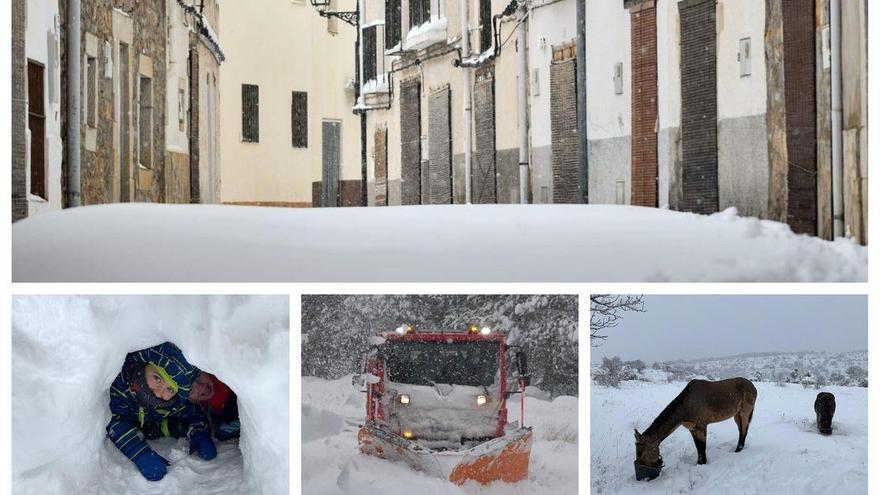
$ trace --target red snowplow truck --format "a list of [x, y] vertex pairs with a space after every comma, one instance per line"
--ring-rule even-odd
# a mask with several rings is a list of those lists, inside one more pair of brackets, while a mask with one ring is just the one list
[[[525, 387], [528, 383], [525, 355], [515, 347], [507, 345], [503, 334], [473, 325], [460, 332], [420, 332], [407, 324], [391, 332], [378, 335], [364, 361], [364, 374], [355, 376], [354, 381], [366, 390], [366, 422], [359, 430], [358, 439], [361, 452], [391, 460], [403, 461], [416, 470], [446, 478], [458, 485], [470, 480], [484, 484], [496, 481], [517, 482], [527, 477], [533, 435], [531, 427], [523, 426]], [[519, 424], [508, 424], [507, 398], [514, 393], [521, 393]]]

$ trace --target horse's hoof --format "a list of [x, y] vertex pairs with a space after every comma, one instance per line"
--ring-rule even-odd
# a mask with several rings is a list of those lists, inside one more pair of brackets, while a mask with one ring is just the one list
[[743, 449], [743, 447], [738, 447], [735, 449], [735, 453], [741, 452]]
[[698, 465], [702, 465], [707, 463], [707, 460], [705, 459], [698, 459]]

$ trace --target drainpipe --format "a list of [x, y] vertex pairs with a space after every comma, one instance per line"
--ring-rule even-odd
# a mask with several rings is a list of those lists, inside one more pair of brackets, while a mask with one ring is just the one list
[[520, 0], [518, 8], [520, 12], [520, 21], [517, 27], [517, 46], [518, 78], [517, 82], [520, 138], [519, 147], [519, 195], [521, 204], [528, 204], [529, 200], [529, 137], [527, 107], [527, 94], [528, 66], [526, 50], [526, 31], [528, 11], [526, 4], [527, 0]]
[[585, 47], [586, 43], [585, 28], [585, 0], [576, 0], [577, 24], [576, 67], [576, 76], [577, 94], [576, 98], [578, 139], [578, 154], [580, 168], [579, 183], [581, 190], [581, 201], [589, 204], [588, 185], [588, 160], [587, 121], [586, 68]]
[[67, 154], [68, 168], [67, 172], [68, 196], [68, 207], [81, 206], [81, 171], [80, 167], [81, 149], [81, 31], [81, 9], [80, 0], [69, 0], [67, 16], [67, 49], [68, 55], [67, 59], [68, 85]]
[[[471, 181], [472, 173], [471, 132], [471, 119], [472, 113], [471, 94], [470, 69], [464, 67], [462, 71], [463, 91], [463, 128], [464, 160], [465, 190], [465, 204], [471, 204], [472, 200], [472, 185]], [[462, 34], [461, 51], [462, 49], [461, 57], [466, 58], [470, 56], [470, 52], [469, 9], [469, 2], [465, 0], [460, 1], [461, 9], [461, 30]]]
[[842, 90], [841, 67], [842, 62], [841, 43], [841, 9], [840, 0], [831, 0], [830, 4], [831, 36], [831, 108], [832, 146], [832, 200], [833, 222], [833, 238], [844, 237], [843, 184], [842, 143]]

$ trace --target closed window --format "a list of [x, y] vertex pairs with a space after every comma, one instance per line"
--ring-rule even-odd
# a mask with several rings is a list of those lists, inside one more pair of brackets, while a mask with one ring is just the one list
[[376, 79], [377, 73], [376, 69], [377, 55], [377, 26], [374, 25], [363, 29], [363, 55], [364, 73], [363, 78], [364, 82]]
[[98, 80], [97, 76], [98, 66], [96, 57], [88, 56], [87, 61], [86, 73], [87, 77], [86, 86], [86, 123], [91, 128], [96, 128], [97, 120], [97, 88]]
[[298, 148], [306, 148], [308, 145], [308, 120], [307, 93], [295, 91], [292, 94], [292, 106], [291, 110], [292, 120], [292, 146]]
[[259, 143], [259, 89], [258, 85], [242, 84], [242, 141], [255, 143]]
[[425, 23], [429, 22], [431, 18], [431, 0], [410, 0], [409, 4], [410, 24], [410, 29], [420, 26]]
[[385, 0], [385, 46], [389, 49], [393, 48], [399, 44], [401, 40], [401, 0]]
[[493, 30], [491, 11], [491, 0], [480, 0], [479, 9], [480, 31], [480, 51], [484, 52], [492, 46]]
[[153, 127], [153, 97], [152, 78], [141, 75], [139, 79], [139, 100], [138, 104], [139, 118], [139, 153], [138, 157], [140, 166], [146, 168], [152, 168], [152, 149], [153, 141], [152, 137]]
[[30, 193], [46, 199], [45, 146], [45, 117], [44, 94], [44, 69], [43, 65], [29, 60], [27, 65], [28, 101], [28, 126], [30, 133]]

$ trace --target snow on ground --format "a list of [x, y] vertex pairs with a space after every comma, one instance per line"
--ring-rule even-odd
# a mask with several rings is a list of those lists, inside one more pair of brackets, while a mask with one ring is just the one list
[[848, 240], [827, 241], [792, 233], [786, 224], [737, 216], [734, 209], [708, 216], [651, 208], [604, 205], [472, 205], [299, 209], [206, 205], [118, 204], [77, 208], [41, 215], [15, 223], [12, 232], [13, 281], [272, 282], [484, 282], [791, 281], [865, 281], [867, 277], [867, 249]]
[[[708, 425], [707, 455], [708, 465], [696, 465], [697, 455], [691, 435], [685, 428], [679, 428], [662, 443], [660, 449], [666, 465], [659, 478], [649, 482], [635, 480], [633, 462], [635, 455], [633, 428], [644, 431], [661, 411], [684, 387], [686, 383], [655, 384], [631, 381], [623, 382], [620, 389], [591, 386], [591, 492], [595, 494], [662, 493], [762, 494], [785, 493], [814, 494], [866, 494], [868, 490], [868, 388], [844, 387], [827, 387], [817, 390], [795, 385], [780, 387], [770, 383], [755, 383], [758, 393], [753, 420], [742, 453], [733, 453], [739, 436], [733, 419]], [[833, 393], [837, 399], [833, 436], [823, 436], [817, 432], [813, 404], [819, 390]]]
[[[172, 296], [54, 297], [16, 296], [12, 306], [12, 491], [17, 495], [56, 493], [89, 493], [98, 495], [192, 493], [240, 495], [245, 493], [288, 494], [288, 417], [288, 297], [271, 296]], [[109, 420], [109, 386], [122, 367], [126, 353], [168, 341], [176, 343], [193, 365], [216, 375], [237, 393], [243, 431], [240, 441], [218, 442], [218, 457], [208, 463], [188, 454], [188, 441], [167, 439], [149, 441], [156, 451], [172, 463], [164, 480], [148, 483], [133, 464], [106, 439], [105, 427]]]
[[[515, 484], [498, 482], [483, 486], [471, 481], [460, 487], [444, 479], [428, 476], [412, 470], [404, 464], [364, 455], [359, 452], [356, 435], [365, 415], [365, 394], [353, 389], [350, 376], [331, 381], [313, 377], [302, 377], [302, 495], [411, 495], [416, 494], [447, 495], [573, 495], [577, 493], [578, 468], [577, 455], [577, 398], [564, 396], [551, 401], [527, 398], [525, 405], [526, 425], [535, 427], [528, 480]], [[514, 395], [509, 402], [509, 420], [519, 421], [519, 395]]]

